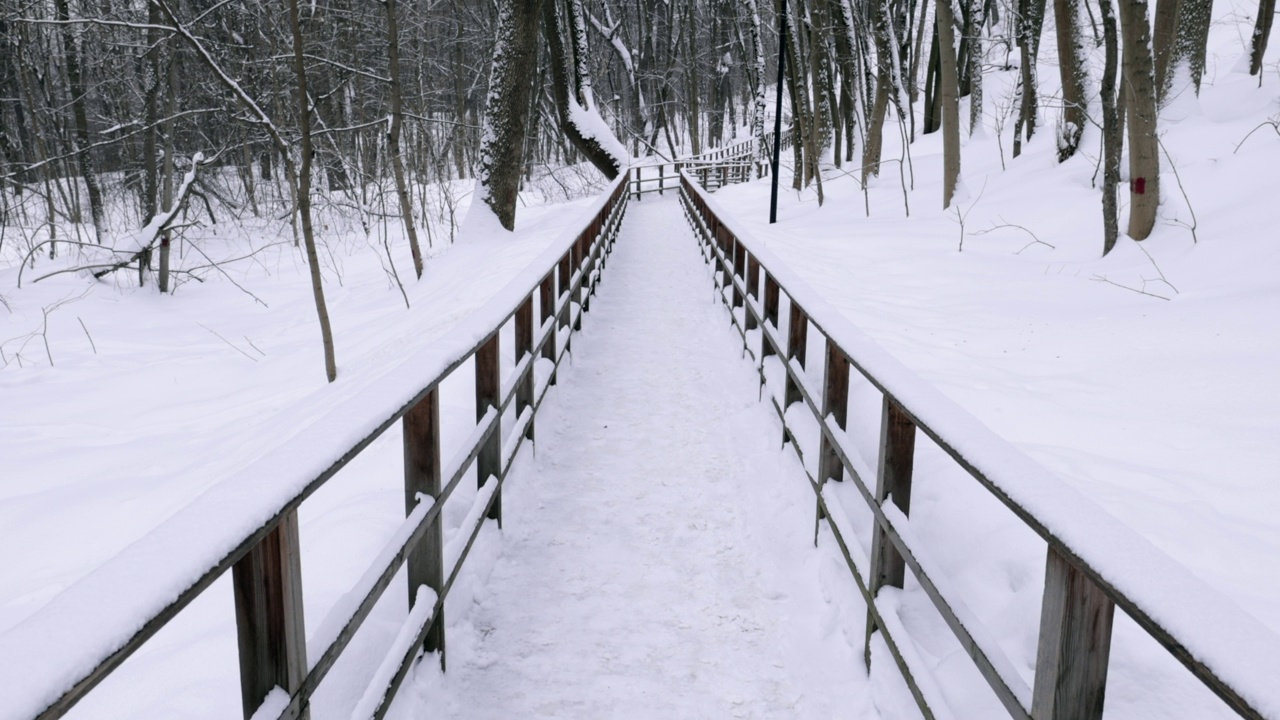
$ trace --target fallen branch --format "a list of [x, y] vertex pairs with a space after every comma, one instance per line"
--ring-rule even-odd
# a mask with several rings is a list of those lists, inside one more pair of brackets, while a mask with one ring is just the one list
[[156, 243], [177, 218], [182, 208], [192, 193], [198, 170], [205, 162], [204, 154], [198, 152], [191, 158], [191, 167], [185, 176], [170, 207], [165, 211], [156, 215], [138, 235], [138, 248], [126, 259], [93, 273], [94, 279], [100, 279], [104, 276], [138, 262], [140, 279], [145, 266], [149, 264], [150, 255]]

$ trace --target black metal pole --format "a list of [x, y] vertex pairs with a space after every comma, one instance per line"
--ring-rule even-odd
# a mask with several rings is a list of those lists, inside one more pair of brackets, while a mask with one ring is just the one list
[[772, 174], [771, 201], [769, 224], [775, 224], [777, 217], [777, 209], [779, 174], [780, 148], [780, 138], [782, 114], [782, 101], [787, 35], [787, 7], [786, 0], [781, 0], [778, 76], [776, 95], [774, 136], [772, 166], [771, 170]]

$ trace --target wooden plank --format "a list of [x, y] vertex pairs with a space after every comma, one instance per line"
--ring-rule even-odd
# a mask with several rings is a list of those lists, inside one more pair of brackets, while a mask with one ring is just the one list
[[[569, 248], [560, 261], [557, 276], [557, 302], [565, 302], [557, 321], [559, 329], [556, 334], [569, 326], [569, 319], [571, 315], [571, 303], [567, 302], [572, 276], [572, 248]], [[564, 333], [564, 347], [566, 351], [570, 351], [572, 333]]]
[[305, 626], [304, 622], [297, 513], [291, 512], [248, 553], [233, 566], [233, 589], [236, 613], [243, 715], [249, 719], [277, 685], [291, 694], [298, 689], [307, 673]]
[[[880, 445], [880, 461], [877, 476], [876, 502], [880, 504], [890, 497], [903, 514], [909, 516], [916, 427], [909, 416], [891, 397], [885, 396], [882, 406], [882, 415]], [[869, 592], [874, 597], [880, 588], [886, 586], [902, 588], [905, 574], [905, 562], [882, 527], [878, 523], [873, 530]], [[870, 639], [876, 628], [872, 616], [868, 614], [864, 651], [866, 665], [870, 667]]]
[[1043, 598], [1031, 716], [1037, 720], [1098, 720], [1102, 718], [1115, 606], [1105, 593], [1051, 545], [1047, 551], [1045, 588]]
[[[533, 298], [531, 294], [518, 308], [515, 317], [515, 362], [517, 366], [525, 356], [532, 353], [534, 329], [533, 324]], [[518, 418], [524, 410], [532, 405], [534, 391], [532, 361], [519, 383], [516, 393], [516, 414]], [[530, 421], [525, 435], [530, 441], [534, 439], [534, 424]]]
[[[733, 277], [741, 279], [745, 282], [745, 249], [734, 235], [729, 237], [733, 266]], [[732, 297], [732, 307], [739, 307], [743, 306], [743, 296], [736, 283], [734, 283]]]
[[[546, 323], [554, 314], [555, 304], [554, 281], [554, 270], [541, 281], [539, 287], [540, 327], [545, 327]], [[554, 336], [557, 331], [557, 324], [553, 322], [551, 331], [553, 338], [542, 346], [542, 357], [554, 362], [556, 349]], [[557, 380], [553, 369], [549, 382], [554, 385]]]
[[[500, 356], [500, 331], [498, 331], [475, 353], [475, 399], [476, 419], [478, 423], [490, 408], [498, 408], [501, 401]], [[500, 453], [502, 440], [501, 419], [497, 422], [499, 430], [491, 435], [484, 443], [476, 462], [479, 486], [483, 487], [491, 476], [497, 477], [502, 470]], [[501, 528], [501, 496], [496, 495], [487, 517], [497, 520]]]
[[[410, 512], [418, 505], [418, 494], [437, 500], [440, 496], [442, 487], [439, 392], [438, 388], [433, 390], [413, 407], [403, 418], [403, 436], [406, 514]], [[436, 513], [422, 539], [406, 558], [409, 605], [413, 606], [419, 586], [426, 585], [439, 593], [443, 586], [444, 562], [442, 532], [440, 513]], [[424, 647], [429, 652], [439, 650], [442, 668], [445, 661], [445, 642], [443, 613], [439, 613], [435, 618], [427, 634]]]
[[[746, 252], [747, 266], [747, 278], [746, 282], [748, 295], [750, 298], [759, 299], [760, 264], [754, 255]], [[746, 329], [749, 331], [755, 329], [759, 325], [755, 313], [748, 311], [746, 321]]]
[[[826, 358], [823, 403], [823, 418], [833, 415], [839, 429], [846, 429], [849, 383], [849, 360], [842, 350], [827, 338], [826, 343]], [[828, 480], [843, 481], [843, 464], [825, 433], [821, 433], [818, 473], [818, 481], [822, 483]]]
[[[793, 301], [790, 304], [788, 336], [788, 362], [793, 359], [797, 361], [801, 367], [805, 366], [807, 347], [808, 318], [801, 307]], [[785, 385], [784, 402], [784, 410], [794, 403], [802, 399], [799, 389], [788, 373]]]
[[[764, 320], [775, 328], [778, 328], [779, 316], [779, 286], [775, 279], [765, 270], [764, 302]], [[763, 346], [762, 356], [767, 357], [774, 354], [774, 349], [770, 343], [766, 342]]]

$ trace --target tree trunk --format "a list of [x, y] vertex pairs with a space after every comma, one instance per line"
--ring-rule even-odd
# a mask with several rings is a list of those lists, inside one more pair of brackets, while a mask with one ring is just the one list
[[1197, 96], [1199, 93], [1206, 63], [1207, 41], [1211, 18], [1213, 0], [1181, 0], [1178, 25], [1172, 62], [1172, 70], [1175, 75], [1179, 66], [1186, 65]]
[[957, 63], [954, 33], [954, 16], [951, 0], [937, 0], [937, 19], [940, 49], [940, 91], [942, 110], [942, 124], [944, 148], [943, 209], [949, 208], [960, 176], [960, 148]]
[[400, 140], [403, 118], [397, 6], [396, 0], [383, 0], [386, 14], [389, 77], [390, 81], [390, 121], [387, 136], [387, 142], [402, 220], [409, 243], [417, 277], [421, 278], [423, 270], [423, 261], [416, 230], [411, 197], [405, 175]]
[[1101, 85], [1101, 97], [1103, 120], [1103, 184], [1104, 256], [1114, 248], [1118, 235], [1117, 185], [1118, 185], [1123, 136], [1119, 126], [1116, 92], [1116, 83], [1118, 72], [1118, 43], [1116, 23], [1111, 0], [1099, 0], [1104, 30], [1105, 54], [1105, 64]]
[[1074, 155], [1078, 147], [1086, 120], [1087, 100], [1086, 93], [1087, 73], [1079, 13], [1080, 0], [1054, 0], [1054, 10], [1060, 73], [1063, 91], [1063, 113], [1057, 141], [1058, 159], [1060, 163]]
[[333, 382], [337, 375], [333, 339], [323, 290], [312, 222], [311, 203], [312, 145], [310, 117], [310, 108], [303, 37], [300, 24], [297, 0], [287, 0], [290, 26], [292, 36], [294, 68], [297, 80], [297, 101], [300, 137], [299, 141], [300, 161], [297, 170], [297, 205], [309, 267], [314, 299], [321, 331], [326, 373], [329, 382]]
[[1013, 156], [1018, 157], [1021, 153], [1024, 130], [1027, 142], [1034, 134], [1037, 123], [1038, 101], [1038, 88], [1036, 66], [1046, 0], [1020, 0], [1019, 40], [1021, 59], [1021, 101], [1018, 119], [1016, 123], [1013, 147]]
[[1149, 236], [1154, 226], [1159, 199], [1159, 168], [1156, 91], [1147, 0], [1119, 0], [1119, 17], [1123, 42], [1123, 64], [1128, 92], [1128, 135], [1130, 150], [1130, 184], [1131, 198], [1128, 234], [1135, 240], [1143, 240]]
[[1259, 9], [1251, 38], [1250, 53], [1250, 75], [1257, 75], [1261, 72], [1263, 58], [1265, 54], [1276, 9], [1276, 0], [1259, 0]]
[[[526, 125], [523, 115], [529, 104], [532, 77], [536, 70], [539, 0], [501, 0], [498, 7], [496, 43], [489, 85], [477, 178], [477, 199], [495, 214], [502, 227], [514, 231]], [[484, 210], [473, 203], [472, 213]]]
[[1171, 79], [1170, 75], [1171, 63], [1179, 18], [1181, 0], [1157, 0], [1152, 37], [1152, 46], [1154, 57], [1154, 73], [1157, 102], [1163, 105]]
[[983, 60], [984, 56], [982, 38], [985, 15], [984, 8], [986, 0], [971, 0], [969, 14], [972, 35], [968, 39], [970, 99], [970, 134], [974, 134], [983, 123]]
[[[552, 77], [553, 96], [557, 109], [560, 127], [573, 146], [609, 179], [615, 178], [622, 170], [620, 159], [608, 151], [604, 143], [611, 139], [617, 145], [615, 138], [598, 138], [585, 131], [575, 120], [575, 115], [594, 114], [590, 79], [585, 52], [585, 37], [579, 38], [574, 28], [582, 29], [580, 18], [575, 20], [574, 13], [581, 8], [569, 0], [567, 17], [563, 19], [557, 7], [559, 0], [511, 0], [534, 4], [535, 10], [538, 2], [542, 2], [543, 31], [548, 43]], [[530, 79], [536, 58], [536, 46], [531, 44], [528, 50], [529, 57], [521, 61], [528, 64]], [[601, 133], [607, 132], [604, 122], [600, 120], [594, 130]], [[569, 44], [565, 42], [565, 28], [569, 31]], [[495, 59], [494, 73], [497, 78], [498, 67]], [[493, 90], [489, 100], [493, 103]]]
[[67, 75], [74, 121], [74, 147], [80, 171], [85, 183], [91, 216], [95, 231], [95, 242], [102, 244], [106, 238], [105, 214], [101, 189], [91, 149], [87, 115], [87, 97], [83, 78], [80, 48], [77, 43], [75, 27], [71, 24], [67, 0], [55, 0], [55, 7], [58, 21], [62, 23], [62, 33]]
[[763, 177], [769, 161], [765, 140], [766, 88], [766, 66], [765, 51], [761, 29], [761, 23], [756, 0], [743, 0], [743, 10], [748, 13], [750, 21], [750, 35], [754, 70], [753, 107], [751, 118], [751, 135], [755, 142], [756, 177]]

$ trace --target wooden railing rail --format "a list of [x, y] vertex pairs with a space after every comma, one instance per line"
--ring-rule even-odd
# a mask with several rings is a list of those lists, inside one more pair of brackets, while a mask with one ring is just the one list
[[[359, 396], [330, 409], [314, 423], [213, 490], [0, 637], [0, 653], [19, 674], [0, 681], [0, 718], [59, 718], [228, 570], [232, 570], [239, 646], [242, 705], [245, 717], [306, 718], [311, 696], [402, 566], [408, 564], [410, 612], [394, 645], [357, 706], [356, 718], [382, 718], [419, 651], [438, 652], [444, 663], [443, 604], [487, 517], [501, 521], [501, 487], [524, 441], [534, 439], [534, 419], [585, 312], [615, 240], [628, 200], [629, 174], [624, 174], [593, 204], [581, 231], [552, 247], [460, 326], [367, 388], [378, 403]], [[325, 648], [309, 665], [304, 632], [297, 509], [305, 500], [397, 421], [403, 421], [407, 517], [377, 559], [346, 597], [356, 599], [333, 610], [345, 618], [325, 637], [311, 637], [311, 645]], [[475, 361], [476, 426], [453, 459], [441, 465], [439, 388], [442, 381], [471, 358]], [[468, 539], [456, 558], [445, 558], [440, 510], [474, 463], [480, 487], [462, 530]], [[514, 367], [504, 382], [500, 372], [500, 338], [507, 322], [514, 322]], [[229, 521], [231, 532], [198, 521], [209, 513], [225, 513], [229, 507], [243, 511]], [[155, 568], [153, 560], [191, 549], [180, 569]], [[546, 379], [538, 381], [533, 370], [537, 358], [550, 361]], [[515, 423], [504, 429], [502, 419], [514, 400]], [[106, 590], [128, 586], [124, 596]], [[236, 536], [237, 524], [251, 529]], [[345, 448], [335, 460], [331, 448]], [[541, 307], [535, 327], [534, 305]]]
[[[882, 587], [901, 587], [909, 569], [1011, 717], [1041, 720], [1093, 720], [1102, 716], [1114, 611], [1118, 607], [1241, 717], [1280, 719], [1280, 637], [1230, 600], [1002, 439], [878, 347], [723, 212], [688, 172], [680, 180], [682, 205], [710, 266], [717, 289], [759, 370], [763, 395], [767, 363], [780, 362], [786, 377], [781, 400], [771, 391], [768, 396], [816, 494], [818, 523], [825, 519], [867, 603], [867, 656], [872, 633], [879, 631], [925, 718], [950, 716], [944, 700], [908, 640], [892, 602], [877, 594]], [[1028, 685], [975, 614], [968, 610], [916, 535], [909, 520], [915, 436], [922, 432], [1048, 544], [1034, 683]], [[845, 438], [850, 365], [883, 394], [878, 468], [872, 470]], [[852, 538], [854, 530], [827, 482], [850, 480], [873, 514], [871, 556]], [[806, 378], [808, 330], [816, 330], [825, 345], [822, 389], [815, 392]], [[801, 402], [818, 422], [819, 438], [801, 438], [787, 420], [787, 408]], [[780, 297], [787, 298], [789, 309], [785, 343], [779, 323]], [[816, 462], [805, 462], [804, 447], [818, 446]]]

